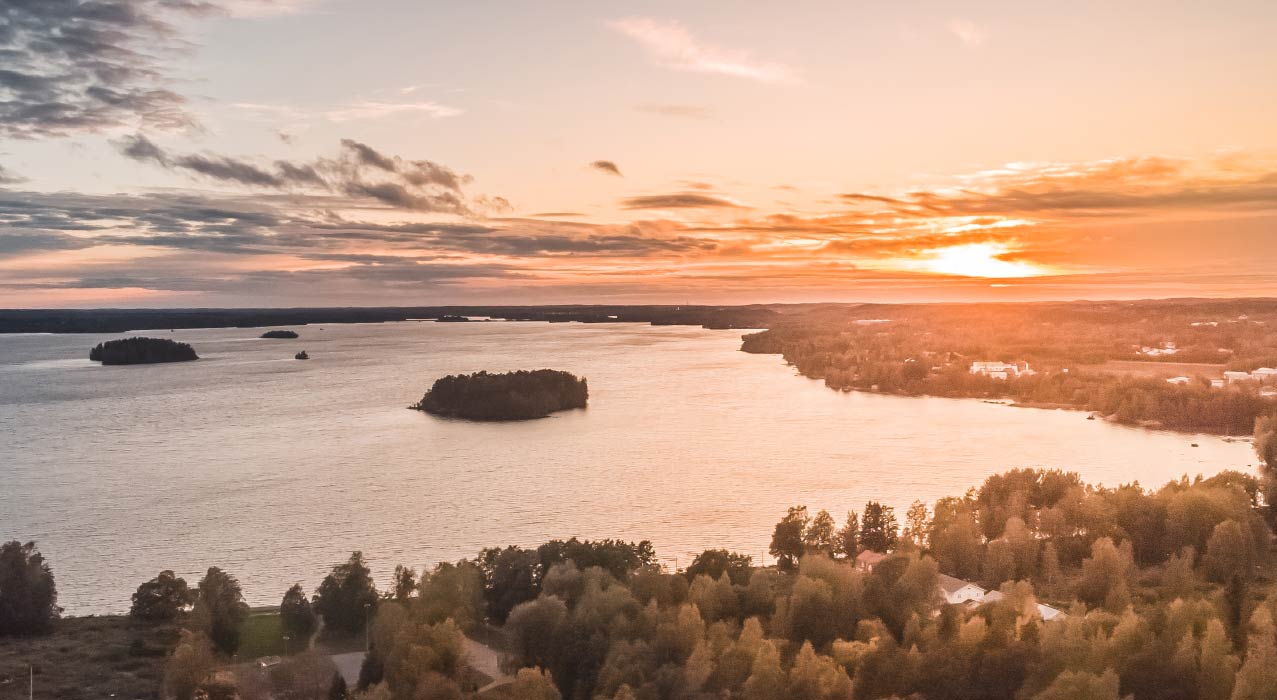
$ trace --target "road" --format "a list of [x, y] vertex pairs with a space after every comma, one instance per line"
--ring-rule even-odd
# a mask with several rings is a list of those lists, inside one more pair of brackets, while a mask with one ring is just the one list
[[[480, 689], [481, 692], [513, 681], [514, 677], [504, 673], [500, 667], [500, 653], [495, 649], [467, 637], [464, 642], [468, 665], [492, 679], [489, 684]], [[357, 683], [364, 656], [362, 651], [329, 655], [350, 688], [354, 688]]]

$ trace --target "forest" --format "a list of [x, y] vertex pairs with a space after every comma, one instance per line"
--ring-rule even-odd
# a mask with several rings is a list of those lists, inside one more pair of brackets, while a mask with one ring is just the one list
[[[295, 640], [323, 634], [367, 635], [368, 652], [353, 688], [329, 671], [303, 674], [317, 658], [304, 651], [263, 677], [230, 674], [247, 610], [236, 577], [214, 566], [193, 588], [169, 571], [138, 587], [131, 614], [140, 621], [175, 622], [186, 628], [168, 660], [164, 683], [167, 697], [423, 700], [474, 697], [591, 700], [815, 700], [888, 698], [1046, 700], [1271, 700], [1277, 696], [1277, 598], [1273, 541], [1277, 484], [1277, 419], [1263, 419], [1254, 446], [1264, 465], [1257, 476], [1235, 472], [1173, 481], [1158, 488], [1086, 485], [1074, 472], [1022, 468], [990, 476], [980, 486], [928, 505], [917, 501], [899, 518], [889, 505], [870, 502], [842, 517], [796, 505], [781, 515], [771, 535], [772, 567], [722, 549], [706, 550], [681, 572], [661, 567], [650, 542], [555, 540], [534, 548], [503, 546], [422, 572], [400, 565], [386, 590], [379, 590], [360, 551], [333, 568], [308, 597], [300, 583], [284, 593], [278, 613]], [[33, 545], [10, 542], [0, 553], [0, 634], [40, 635], [59, 624], [51, 567]], [[472, 639], [502, 650], [506, 683], [486, 691], [470, 660]], [[977, 592], [955, 603], [948, 596], [954, 581]]]
[[[1277, 346], [1277, 305], [1264, 301], [1170, 301], [1160, 302], [940, 305], [878, 305], [819, 307], [743, 338], [742, 351], [780, 355], [806, 377], [822, 380], [832, 389], [881, 391], [887, 393], [1012, 400], [1025, 405], [1089, 410], [1122, 423], [1185, 431], [1240, 435], [1250, 434], [1257, 417], [1277, 412], [1277, 398], [1260, 394], [1261, 384], [1244, 383], [1213, 389], [1208, 379], [1221, 377], [1225, 369], [1249, 370], [1272, 365]], [[1035, 373], [1003, 380], [970, 373], [972, 361], [1027, 363]], [[1155, 375], [1159, 364], [1168, 368], [1161, 376], [1135, 375], [1105, 363], [1134, 360]], [[1149, 357], [1142, 348], [1172, 346], [1174, 353]], [[1189, 372], [1187, 384], [1168, 384], [1164, 379], [1177, 372]]]
[[586, 407], [588, 400], [588, 386], [586, 380], [564, 371], [541, 369], [532, 371], [522, 370], [505, 373], [478, 372], [466, 375], [449, 375], [436, 380], [420, 402], [409, 408], [441, 416], [480, 421], [503, 421], [542, 418], [554, 412]]
[[189, 344], [167, 339], [159, 339], [139, 336], [105, 341], [91, 349], [89, 359], [107, 365], [125, 365], [189, 361], [199, 359], [195, 351]]

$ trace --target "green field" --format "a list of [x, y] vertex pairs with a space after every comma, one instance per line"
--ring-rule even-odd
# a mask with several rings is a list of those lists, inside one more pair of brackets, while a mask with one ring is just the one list
[[283, 656], [287, 653], [294, 654], [305, 650], [306, 640], [284, 640], [284, 636], [281, 619], [277, 611], [270, 612], [255, 612], [248, 617], [241, 627], [241, 644], [235, 656], [241, 660], [249, 660], [267, 656]]

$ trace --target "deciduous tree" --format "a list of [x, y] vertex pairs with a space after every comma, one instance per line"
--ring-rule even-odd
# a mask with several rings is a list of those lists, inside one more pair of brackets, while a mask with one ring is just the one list
[[60, 615], [61, 611], [57, 604], [57, 592], [52, 571], [33, 541], [23, 544], [16, 541], [10, 541], [0, 546], [0, 636], [13, 635], [35, 635], [49, 632]]
[[317, 618], [308, 599], [300, 583], [293, 585], [285, 594], [281, 602], [280, 609], [281, 624], [285, 633], [295, 640], [295, 648], [304, 649], [308, 647], [308, 643], [317, 626]]
[[236, 578], [215, 567], [210, 567], [197, 586], [196, 598], [192, 615], [197, 629], [204, 632], [218, 651], [228, 655], [234, 654], [240, 643], [240, 629], [249, 612], [249, 608], [244, 601], [239, 583]]
[[187, 611], [194, 600], [194, 593], [183, 578], [176, 576], [172, 570], [164, 570], [155, 578], [140, 585], [133, 595], [130, 615], [136, 618], [153, 621], [170, 621]]
[[794, 506], [789, 509], [785, 517], [775, 526], [769, 551], [777, 560], [779, 568], [786, 571], [792, 570], [797, 561], [802, 555], [804, 551], [804, 536], [807, 524], [809, 519], [806, 506]]
[[346, 562], [336, 565], [321, 583], [314, 596], [313, 608], [323, 619], [326, 628], [349, 634], [362, 630], [378, 601], [376, 588], [361, 552], [355, 550]]

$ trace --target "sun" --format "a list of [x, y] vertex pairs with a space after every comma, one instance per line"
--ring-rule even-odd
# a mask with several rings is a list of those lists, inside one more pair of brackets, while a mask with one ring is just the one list
[[957, 245], [933, 250], [919, 261], [921, 267], [934, 273], [969, 277], [996, 278], [1018, 278], [1038, 276], [1049, 272], [1045, 268], [1022, 261], [1007, 260], [1003, 257], [1014, 251], [1003, 243], [986, 242]]

